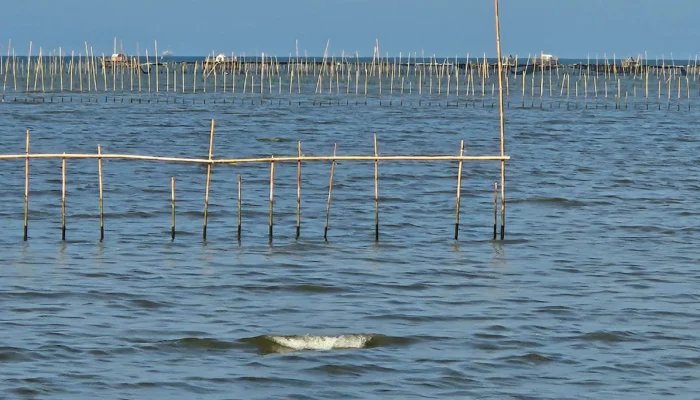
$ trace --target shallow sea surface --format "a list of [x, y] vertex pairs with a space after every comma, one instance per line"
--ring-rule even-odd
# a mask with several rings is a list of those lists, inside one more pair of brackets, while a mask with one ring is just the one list
[[[569, 110], [561, 100], [538, 107], [520, 107], [520, 96], [514, 92], [506, 112], [507, 206], [506, 241], [493, 241], [493, 183], [499, 181], [499, 162], [464, 163], [459, 241], [453, 240], [457, 162], [383, 162], [379, 164], [380, 241], [374, 242], [374, 163], [342, 161], [335, 164], [327, 243], [323, 238], [331, 164], [327, 162], [302, 165], [301, 238], [296, 240], [296, 163], [275, 164], [274, 240], [268, 243], [270, 167], [266, 164], [213, 166], [207, 240], [202, 240], [206, 165], [107, 160], [103, 164], [105, 239], [99, 242], [99, 186], [96, 160], [67, 160], [66, 241], [61, 241], [61, 160], [30, 160], [29, 241], [22, 241], [24, 210], [24, 160], [0, 161], [0, 398], [89, 399], [253, 399], [394, 398], [555, 399], [700, 398], [700, 207], [700, 143], [696, 126], [700, 108], [644, 107], [586, 109], [581, 98]], [[377, 134], [380, 154], [458, 154], [462, 138], [468, 155], [498, 155], [498, 109], [487, 102], [446, 108], [444, 102], [358, 105], [287, 103], [272, 96], [261, 104], [223, 102], [225, 94], [209, 94], [206, 102], [78, 102], [7, 102], [0, 105], [0, 146], [2, 154], [25, 154], [25, 130], [30, 128], [32, 153], [95, 153], [99, 143], [105, 153], [207, 158], [211, 118], [215, 120], [214, 158], [294, 156], [298, 140], [305, 155], [330, 155], [337, 142], [339, 155], [373, 155], [373, 134]], [[242, 179], [242, 238], [237, 241], [237, 175]], [[171, 242], [171, 177], [175, 177], [177, 235]]]

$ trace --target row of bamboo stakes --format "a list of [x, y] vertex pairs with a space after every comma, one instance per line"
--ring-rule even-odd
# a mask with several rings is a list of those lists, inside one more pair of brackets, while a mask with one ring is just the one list
[[[328, 93], [332, 95], [335, 82], [335, 94], [341, 94], [343, 85], [347, 96], [351, 93], [350, 86], [354, 77], [355, 95], [361, 95], [360, 84], [364, 73], [364, 96], [368, 95], [369, 77], [375, 77], [382, 95], [382, 77], [390, 81], [388, 94], [393, 95], [394, 90], [411, 94], [415, 83], [419, 94], [423, 94], [423, 86], [429, 84], [428, 93], [433, 95], [433, 77], [437, 78], [437, 94], [449, 96], [454, 81], [454, 95], [459, 96], [461, 87], [465, 96], [475, 96], [478, 85], [484, 98], [491, 75], [496, 75], [497, 65], [490, 64], [486, 56], [473, 62], [460, 64], [457, 58], [440, 62], [434, 55], [420, 63], [416, 54], [411, 65], [410, 53], [405, 65], [401, 54], [391, 60], [388, 54], [384, 57], [378, 55], [378, 41], [372, 61], [360, 63], [358, 56], [352, 59], [342, 55], [339, 62], [325, 54], [321, 62], [290, 57], [288, 63], [281, 63], [277, 58], [263, 55], [260, 59], [252, 62], [240, 61], [215, 62], [209, 59], [194, 63], [191, 93], [197, 93], [197, 69], [201, 70], [200, 91], [207, 92], [207, 80], [213, 75], [213, 88], [216, 92], [220, 87], [217, 81], [218, 75], [222, 75], [222, 91], [227, 91], [227, 76], [231, 76], [231, 92], [236, 93], [236, 75], [244, 75], [242, 93], [273, 94], [273, 84], [281, 95], [286, 84], [291, 95], [294, 91], [294, 80], [297, 79], [297, 92], [302, 93], [302, 77], [311, 75], [316, 82], [315, 93], [324, 93], [324, 77], [328, 77]], [[54, 81], [60, 81], [60, 92], [98, 92], [100, 83], [104, 92], [110, 91], [108, 77], [110, 66], [112, 71], [112, 92], [126, 92], [124, 76], [129, 76], [128, 90], [142, 92], [142, 67], [146, 66], [147, 92], [161, 92], [162, 74], [166, 76], [165, 89], [166, 93], [178, 92], [177, 79], [181, 75], [180, 91], [188, 92], [185, 76], [189, 66], [184, 63], [163, 63], [157, 60], [151, 65], [147, 54], [145, 64], [141, 63], [140, 57], [133, 57], [123, 62], [109, 62], [103, 53], [101, 59], [86, 45], [86, 56], [71, 55], [70, 61], [66, 62], [61, 48], [58, 55], [44, 56], [41, 49], [38, 58], [28, 57], [22, 58], [10, 53], [11, 41], [3, 64], [0, 54], [0, 76], [4, 74], [3, 93], [7, 91], [8, 76], [13, 75], [14, 91], [18, 91], [17, 76], [26, 80], [25, 92], [29, 92], [32, 80], [32, 64], [34, 68], [33, 92], [46, 92], [45, 77], [47, 66], [50, 79], [49, 91], [54, 92]], [[593, 78], [593, 86], [610, 81], [620, 81], [620, 76], [644, 80], [646, 97], [649, 97], [648, 83], [650, 76], [658, 81], [660, 96], [662, 82], [670, 82], [679, 76], [679, 67], [674, 63], [668, 66], [664, 59], [654, 65], [644, 62], [639, 55], [635, 64], [627, 66], [617, 63], [614, 57], [611, 64], [606, 56], [604, 64], [594, 63], [571, 65], [539, 63], [529, 55], [521, 72], [511, 65], [505, 66], [507, 74], [513, 74], [513, 83], [520, 76], [523, 82], [523, 98], [529, 69], [534, 93], [535, 76], [538, 69], [541, 76], [541, 96], [543, 91], [545, 70], [549, 72], [549, 95], [553, 95], [552, 73], [556, 72], [556, 87], [563, 88], [570, 83], [570, 75], [576, 75], [581, 86], [591, 86], [587, 82]], [[700, 74], [696, 61], [681, 67], [688, 69], [694, 83]], [[460, 86], [460, 66], [464, 64], [464, 86]], [[64, 77], [67, 71], [70, 85], [65, 88]], [[78, 78], [79, 88], [74, 88], [74, 75]], [[690, 80], [686, 74], [686, 85], [690, 93]], [[495, 83], [491, 83], [491, 92], [495, 92]], [[150, 73], [153, 64], [156, 73]], [[101, 69], [102, 80], [97, 78]], [[443, 80], [447, 85], [443, 92]], [[507, 77], [506, 88], [510, 87]], [[278, 82], [272, 83], [276, 76]]]
[[[25, 158], [24, 225], [24, 241], [28, 240], [30, 158], [61, 159], [61, 239], [66, 241], [66, 167], [68, 159], [97, 159], [98, 163], [100, 241], [104, 240], [105, 232], [104, 228], [103, 159], [117, 159], [198, 163], [207, 165], [205, 187], [202, 237], [206, 242], [212, 167], [216, 164], [239, 164], [261, 162], [270, 163], [269, 198], [269, 241], [273, 241], [274, 213], [275, 165], [281, 162], [297, 162], [296, 221], [296, 239], [300, 239], [301, 229], [301, 188], [302, 162], [318, 161], [331, 163], [325, 214], [323, 238], [327, 241], [329, 226], [333, 185], [336, 161], [374, 161], [374, 219], [375, 241], [379, 241], [380, 224], [379, 219], [379, 161], [458, 161], [456, 204], [456, 213], [454, 231], [454, 239], [459, 240], [460, 211], [463, 174], [463, 165], [465, 161], [507, 161], [509, 156], [465, 156], [465, 141], [460, 141], [459, 156], [379, 156], [377, 136], [373, 136], [374, 156], [338, 156], [335, 143], [332, 156], [303, 156], [301, 151], [302, 145], [298, 142], [296, 157], [276, 157], [249, 159], [237, 159], [215, 160], [213, 156], [215, 121], [211, 120], [208, 157], [203, 159], [155, 157], [132, 155], [104, 154], [100, 145], [97, 146], [97, 154], [30, 154], [30, 131], [26, 130], [26, 153], [22, 155], [0, 155], [0, 160]], [[171, 177], [171, 239], [174, 240], [176, 235], [176, 200], [175, 177]], [[238, 212], [237, 227], [237, 239], [241, 241], [242, 231], [242, 178], [240, 173], [237, 178], [238, 190], [237, 208]], [[497, 225], [498, 183], [494, 184], [494, 241], [497, 237]], [[501, 215], [501, 239], [504, 239], [504, 214]]]
[[[535, 107], [539, 98], [539, 107], [543, 107], [546, 99], [558, 99], [560, 106], [562, 101], [566, 101], [567, 106], [573, 101], [577, 108], [581, 98], [586, 109], [589, 103], [597, 105], [601, 99], [605, 105], [610, 97], [614, 97], [615, 108], [627, 108], [629, 102], [636, 106], [638, 102], [638, 92], [644, 91], [642, 104], [646, 104], [647, 108], [655, 102], [660, 108], [664, 96], [669, 109], [673, 98], [677, 99], [678, 109], [685, 98], [690, 109], [691, 99], [691, 82], [688, 76], [683, 77], [679, 76], [675, 80], [671, 77], [664, 82], [657, 80], [656, 85], [650, 85], [648, 79], [638, 87], [635, 83], [631, 88], [618, 78], [613, 87], [609, 87], [609, 82], [605, 81], [599, 84], [598, 78], [592, 77], [590, 82], [588, 76], [580, 77], [571, 83], [571, 74], [565, 73], [557, 85], [552, 85], [551, 76], [549, 85], [545, 85], [546, 78], [543, 73], [537, 85], [534, 73], [532, 76], [530, 90], [526, 90], [526, 79], [523, 75], [520, 103], [522, 107], [526, 107], [526, 99], [530, 99], [530, 107]], [[365, 104], [369, 95], [366, 87], [364, 93], [355, 92], [355, 104], [358, 104], [358, 96], [364, 96]], [[492, 104], [495, 99], [496, 87], [494, 82], [490, 89]], [[400, 93], [400, 103], [411, 98], [404, 99], [404, 88], [402, 87]], [[511, 86], [506, 86], [506, 94], [511, 100]], [[485, 90], [482, 90], [481, 103], [486, 104]], [[390, 90], [388, 103], [392, 104], [394, 93]], [[454, 99], [458, 102], [459, 89], [457, 88]], [[445, 92], [447, 100], [449, 101], [450, 87]], [[476, 93], [472, 87], [472, 97], [477, 100]], [[431, 88], [429, 100], [435, 100]], [[656, 89], [655, 97], [650, 87]], [[138, 98], [136, 102], [141, 103], [142, 98]], [[559, 86], [559, 90], [554, 91], [555, 86]], [[123, 102], [125, 98], [121, 97], [119, 101]], [[34, 103], [38, 98], [31, 98]], [[5, 101], [4, 93], [1, 101]], [[60, 96], [61, 102], [66, 100]], [[409, 90], [408, 95], [414, 94]], [[134, 103], [133, 97], [129, 102]], [[442, 95], [438, 89], [438, 96]], [[15, 94], [14, 101], [18, 101]], [[55, 101], [51, 95], [51, 102]], [[282, 100], [277, 98], [281, 105]], [[118, 98], [111, 99], [116, 102]], [[73, 101], [71, 93], [70, 101]], [[656, 101], [650, 100], [656, 97]], [[349, 100], [346, 95], [347, 104]], [[84, 101], [81, 96], [80, 101]], [[107, 97], [104, 101], [109, 101]], [[47, 99], [42, 99], [45, 103]], [[549, 95], [545, 96], [548, 91]]]
[[[154, 62], [150, 61], [147, 53], [144, 64], [142, 56], [130, 57], [120, 61], [110, 61], [103, 52], [101, 58], [86, 47], [86, 56], [72, 52], [69, 59], [59, 48], [59, 54], [43, 55], [41, 48], [38, 56], [31, 56], [32, 42], [29, 56], [16, 56], [13, 48], [9, 48], [0, 75], [10, 75], [30, 78], [32, 62], [34, 58], [35, 83], [46, 74], [47, 64], [50, 77], [68, 75], [84, 75], [89, 79], [88, 84], [94, 83], [96, 89], [98, 81], [107, 82], [108, 71], [111, 66], [113, 82], [119, 74], [134, 74], [143, 73], [151, 75], [151, 66], [155, 71], [152, 75], [168, 75], [171, 68], [176, 74], [178, 69], [187, 74], [200, 70], [203, 78], [216, 74], [250, 74], [260, 76], [300, 75], [317, 77], [339, 75], [343, 79], [352, 75], [353, 68], [367, 71], [369, 75], [387, 78], [391, 76], [408, 78], [412, 74], [417, 77], [420, 72], [430, 72], [441, 76], [448, 72], [458, 77], [458, 69], [476, 71], [479, 77], [495, 75], [498, 67], [484, 53], [483, 58], [470, 58], [469, 52], [464, 59], [447, 57], [438, 59], [436, 55], [430, 56], [427, 61], [423, 54], [421, 61], [415, 52], [412, 60], [410, 55], [403, 61], [402, 55], [390, 57], [388, 53], [383, 57], [378, 52], [376, 47], [371, 61], [360, 62], [359, 54], [328, 57], [328, 49], [321, 60], [289, 56], [286, 60], [280, 61], [277, 56], [264, 55], [240, 60], [232, 54], [232, 58], [225, 61], [216, 61], [208, 56], [205, 60], [185, 61], [164, 61], [156, 56]], [[657, 76], [676, 75], [682, 68], [695, 77], [700, 74], [697, 55], [694, 64], [689, 57], [687, 64], [676, 64], [674, 59], [668, 65], [664, 58], [651, 63], [640, 55], [630, 63], [620, 62], [613, 57], [612, 63], [605, 55], [602, 64], [597, 55], [594, 62], [588, 57], [586, 63], [563, 64], [558, 61], [543, 61], [536, 56], [528, 55], [525, 64], [520, 63], [518, 56], [505, 66], [507, 73], [513, 73], [519, 68], [556, 70], [559, 75], [559, 70], [578, 69], [578, 75], [591, 74], [591, 68], [598, 77], [602, 71], [605, 79], [612, 80], [621, 75], [632, 75], [636, 78], [652, 68]], [[101, 69], [102, 80], [96, 77]], [[0, 67], [4, 57], [0, 53]], [[195, 69], [190, 73], [190, 65]]]

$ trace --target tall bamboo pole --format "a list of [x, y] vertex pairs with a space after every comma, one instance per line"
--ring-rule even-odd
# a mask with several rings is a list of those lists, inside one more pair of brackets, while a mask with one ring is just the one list
[[[499, 7], [499, 0], [494, 0], [495, 8], [496, 41], [497, 49], [499, 80], [499, 101], [500, 123], [500, 153], [502, 157], [505, 155], [505, 121], [504, 117], [503, 82], [501, 51], [500, 36]], [[505, 160], [501, 160], [501, 240], [503, 240], [505, 235]]]

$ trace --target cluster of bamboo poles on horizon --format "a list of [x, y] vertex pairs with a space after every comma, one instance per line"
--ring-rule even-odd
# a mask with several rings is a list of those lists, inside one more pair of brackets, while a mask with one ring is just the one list
[[[610, 91], [619, 105], [630, 96], [635, 102], [638, 94], [643, 95], [647, 104], [655, 91], [659, 104], [663, 91], [670, 104], [671, 95], [690, 98], [700, 75], [696, 57], [693, 64], [689, 58], [687, 65], [668, 64], [664, 58], [653, 63], [640, 55], [630, 61], [605, 57], [573, 65], [544, 61], [536, 55], [503, 64], [500, 56], [495, 64], [484, 53], [482, 57], [450, 58], [426, 57], [424, 52], [390, 57], [389, 52], [381, 56], [377, 39], [371, 61], [360, 61], [359, 53], [352, 54], [330, 55], [328, 42], [322, 58], [290, 54], [286, 61], [263, 53], [252, 58], [232, 54], [222, 60], [212, 55], [194, 62], [165, 62], [158, 55], [158, 43], [154, 42], [154, 53], [127, 57], [120, 53], [114, 61], [103, 53], [97, 55], [86, 41], [84, 53], [66, 55], [61, 48], [46, 55], [40, 47], [38, 56], [32, 56], [33, 44], [29, 44], [29, 57], [18, 57], [10, 41], [6, 55], [0, 54], [0, 75], [2, 79], [3, 99], [8, 91], [16, 93], [118, 93], [161, 94], [221, 92], [264, 95], [303, 94], [366, 97], [377, 95], [399, 96], [424, 95], [451, 98], [495, 97], [499, 64], [504, 68], [506, 95], [520, 91], [523, 107], [528, 96], [532, 107], [538, 99], [543, 103], [546, 92], [550, 98], [569, 99], [583, 97], [586, 104], [590, 97], [607, 97]], [[632, 88], [624, 87], [623, 81], [633, 81]], [[696, 89], [700, 97], [700, 82]]]
[[[383, 156], [379, 153], [377, 138], [374, 134], [374, 154], [367, 156], [342, 156], [337, 154], [337, 143], [331, 156], [302, 156], [302, 143], [298, 141], [297, 156], [274, 156], [259, 158], [227, 159], [213, 159], [215, 121], [211, 120], [208, 157], [204, 159], [147, 156], [103, 153], [99, 144], [96, 154], [30, 154], [30, 131], [26, 130], [26, 152], [22, 155], [0, 155], [0, 160], [25, 159], [24, 222], [23, 240], [28, 240], [29, 206], [30, 159], [57, 159], [61, 161], [61, 238], [66, 241], [66, 212], [67, 160], [84, 159], [97, 159], [97, 168], [99, 196], [99, 231], [100, 241], [104, 240], [105, 232], [103, 176], [103, 159], [130, 160], [202, 164], [207, 166], [205, 184], [202, 237], [206, 242], [209, 211], [211, 176], [214, 165], [241, 165], [255, 163], [268, 163], [270, 167], [269, 188], [269, 242], [273, 240], [275, 190], [275, 165], [281, 163], [297, 163], [296, 196], [296, 240], [300, 238], [301, 233], [302, 187], [302, 162], [330, 162], [330, 171], [323, 237], [327, 242], [328, 237], [334, 174], [337, 161], [373, 162], [374, 170], [375, 240], [379, 242], [380, 222], [379, 162], [458, 162], [454, 239], [459, 240], [460, 214], [464, 162], [499, 161], [504, 164], [511, 157], [497, 155], [465, 156], [465, 141], [460, 142], [459, 152], [455, 155], [405, 155]], [[243, 177], [238, 173], [237, 180], [237, 239], [241, 241], [243, 215], [242, 196]], [[176, 200], [175, 177], [170, 177], [171, 227], [171, 239], [174, 240], [176, 235]], [[497, 239], [499, 184], [494, 184], [494, 215], [493, 240]], [[501, 240], [504, 240], [505, 218], [505, 198], [501, 194]], [[505, 178], [502, 174], [502, 185]]]

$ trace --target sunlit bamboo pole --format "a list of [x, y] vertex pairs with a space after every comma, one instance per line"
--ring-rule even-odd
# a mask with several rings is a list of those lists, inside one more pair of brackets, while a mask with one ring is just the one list
[[[334, 171], [336, 162], [334, 158], [331, 162], [331, 167], [329, 185], [328, 197], [326, 207], [326, 216], [324, 230], [324, 240], [328, 241], [327, 240], [327, 236], [329, 223], [329, 218], [331, 202], [331, 199], [333, 184]], [[337, 152], [337, 143], [334, 146], [333, 156], [335, 157]]]
[[203, 234], [203, 239], [206, 240], [207, 232], [208, 209], [211, 178], [212, 163], [211, 162], [213, 154], [213, 141], [214, 137], [215, 123], [213, 119], [211, 122], [209, 147], [208, 158], [209, 162], [210, 161], [207, 165], [207, 171], [205, 191], [205, 204], [204, 211]]
[[[505, 157], [505, 126], [504, 111], [503, 90], [502, 86], [503, 84], [501, 52], [500, 37], [499, 8], [499, 0], [494, 0], [495, 8], [496, 41], [497, 47], [498, 66], [499, 78], [499, 101], [500, 123], [500, 151], [501, 157]], [[503, 240], [505, 235], [505, 159], [501, 159], [501, 164], [501, 240]]]

